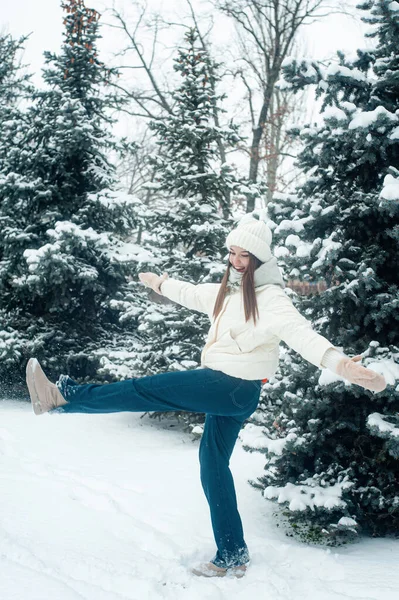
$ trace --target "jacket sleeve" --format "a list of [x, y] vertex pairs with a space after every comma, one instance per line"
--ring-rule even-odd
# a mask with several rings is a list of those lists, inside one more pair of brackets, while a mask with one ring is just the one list
[[281, 290], [277, 297], [273, 299], [272, 305], [268, 307], [269, 318], [268, 329], [309, 362], [322, 369], [322, 360], [326, 351], [330, 348], [334, 348], [334, 345], [325, 338], [313, 330], [310, 322], [300, 314], [286, 294]]
[[196, 310], [209, 315], [213, 312], [213, 308], [220, 285], [211, 283], [195, 285], [191, 283], [185, 282], [171, 278], [167, 278], [161, 285], [161, 291], [162, 295], [179, 304], [189, 309]]

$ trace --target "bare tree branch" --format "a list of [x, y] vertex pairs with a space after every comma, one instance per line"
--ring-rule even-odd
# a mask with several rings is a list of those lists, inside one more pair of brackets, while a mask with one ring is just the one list
[[249, 109], [250, 113], [252, 128], [255, 126], [255, 113], [253, 103], [253, 93], [252, 89], [247, 80], [243, 71], [241, 70], [240, 69], [237, 73], [240, 77], [242, 79], [243, 83], [247, 90], [248, 94]]
[[[112, 15], [120, 25], [110, 25], [116, 28], [122, 30], [125, 34], [129, 42], [129, 49], [133, 50], [138, 58], [142, 68], [145, 72], [148, 78], [154, 93], [153, 101], [169, 114], [173, 113], [172, 107], [168, 101], [164, 93], [158, 84], [154, 74], [153, 67], [156, 46], [158, 38], [158, 24], [155, 20], [155, 32], [153, 36], [151, 55], [149, 63], [145, 58], [143, 49], [137, 38], [139, 29], [145, 15], [146, 9], [145, 6], [141, 11], [133, 31], [130, 30], [126, 21], [122, 14], [115, 9], [112, 10]], [[129, 92], [123, 88], [126, 95], [141, 106], [137, 94], [133, 91]]]
[[[277, 153], [281, 149], [281, 122], [272, 123], [268, 120], [273, 112], [281, 117], [280, 110], [273, 111], [273, 103], [278, 101], [275, 95], [276, 85], [280, 75], [282, 63], [292, 50], [299, 28], [305, 23], [321, 16], [317, 14], [320, 7], [325, 4], [324, 0], [214, 0], [215, 6], [224, 14], [232, 19], [236, 26], [238, 40], [241, 48], [239, 60], [245, 67], [237, 70], [247, 91], [252, 127], [252, 137], [250, 151], [249, 180], [256, 182], [258, 177], [260, 162], [265, 159], [261, 152], [261, 147], [267, 131], [273, 138], [273, 147]], [[268, 175], [276, 182], [276, 176], [273, 172], [277, 169], [278, 159], [272, 159]], [[256, 117], [253, 100], [255, 95], [261, 96], [261, 105]], [[256, 85], [251, 85], [246, 74], [248, 70], [252, 73]], [[250, 199], [247, 207], [248, 213], [254, 209], [254, 200]]]

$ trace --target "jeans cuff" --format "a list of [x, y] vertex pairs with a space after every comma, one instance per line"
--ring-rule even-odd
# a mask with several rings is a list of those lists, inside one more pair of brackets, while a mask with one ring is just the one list
[[69, 402], [71, 395], [73, 395], [74, 386], [78, 385], [73, 379], [66, 375], [61, 375], [56, 383], [58, 389], [66, 401]]
[[250, 561], [249, 553], [247, 548], [243, 548], [229, 555], [224, 558], [220, 557], [219, 551], [211, 562], [218, 567], [227, 569], [243, 565]]

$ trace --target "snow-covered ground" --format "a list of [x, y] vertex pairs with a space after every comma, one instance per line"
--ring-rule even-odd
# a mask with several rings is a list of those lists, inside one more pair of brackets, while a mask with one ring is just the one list
[[213, 556], [214, 547], [207, 506], [199, 484], [198, 443], [168, 422], [155, 422], [136, 414], [90, 415], [47, 415], [35, 417], [27, 403], [3, 400], [0, 404], [0, 459], [1, 463], [0, 518], [0, 600], [155, 600], [160, 599], [211, 600], [348, 600], [396, 600], [399, 596], [399, 540], [363, 540], [351, 546], [331, 549], [307, 546], [286, 536], [276, 526], [272, 515], [274, 506], [247, 484], [247, 479], [261, 474], [264, 459], [258, 454], [248, 454], [237, 444], [232, 461], [241, 512], [252, 557], [251, 565], [244, 579], [203, 579], [190, 574], [189, 567]]

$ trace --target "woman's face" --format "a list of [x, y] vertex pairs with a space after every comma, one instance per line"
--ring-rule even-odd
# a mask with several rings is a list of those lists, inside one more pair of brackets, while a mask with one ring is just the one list
[[250, 258], [248, 251], [247, 251], [242, 248], [235, 246], [231, 246], [229, 252], [229, 260], [234, 269], [243, 274], [247, 268], [249, 264]]

